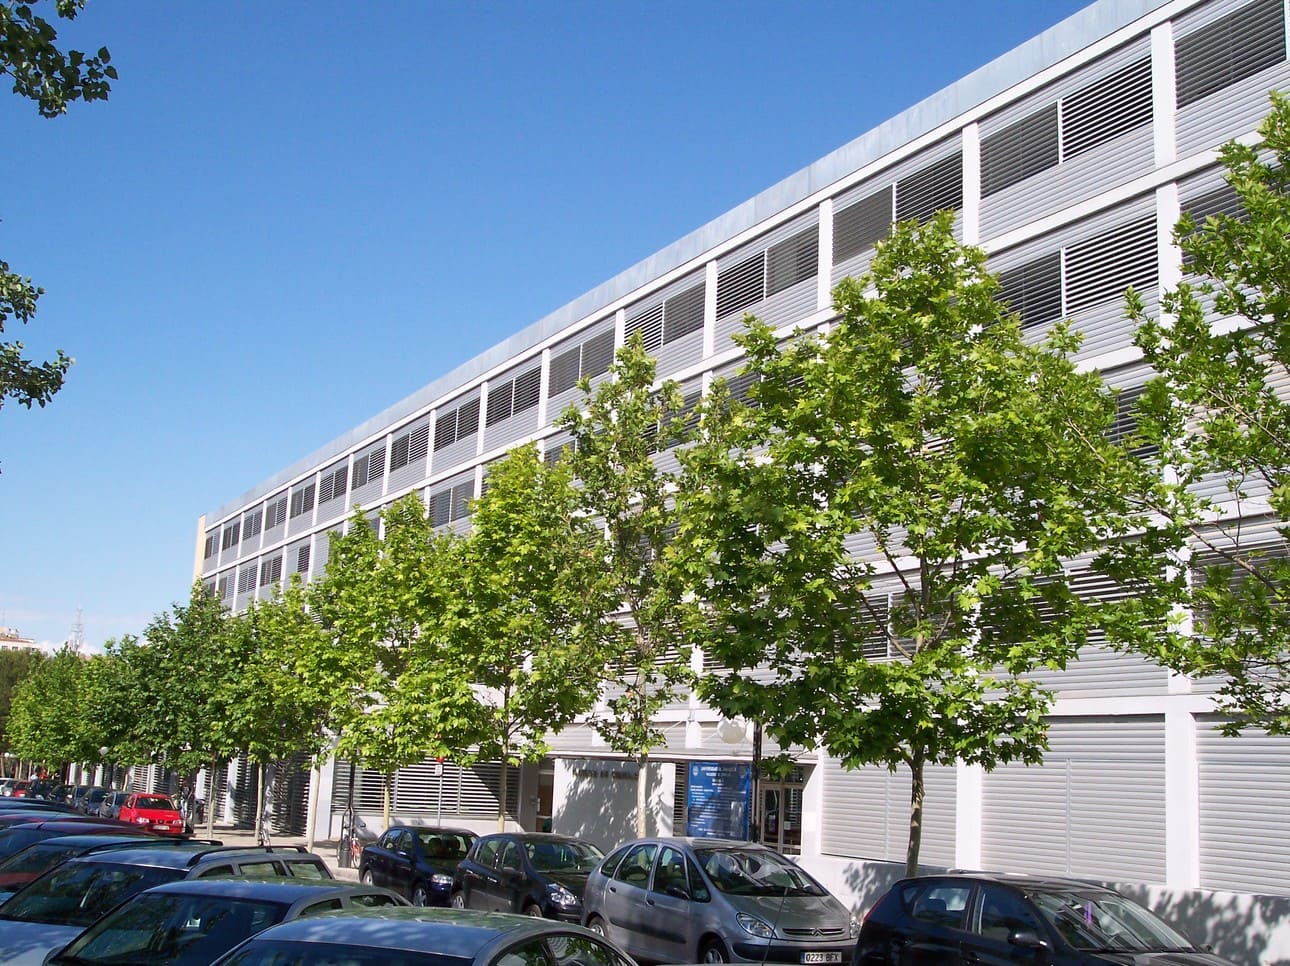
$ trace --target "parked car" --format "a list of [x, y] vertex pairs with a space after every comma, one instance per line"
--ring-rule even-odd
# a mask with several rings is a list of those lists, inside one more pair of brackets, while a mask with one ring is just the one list
[[97, 813], [100, 817], [118, 819], [121, 807], [131, 793], [127, 791], [110, 791], [99, 801]]
[[1110, 889], [1087, 882], [1066, 879], [982, 873], [952, 874], [904, 879], [894, 884], [866, 915], [855, 952], [854, 966], [898, 966], [915, 963], [961, 964], [972, 963], [1040, 962], [1054, 966], [1118, 966], [1125, 963], [1168, 963], [1174, 966], [1234, 966], [1230, 961], [1202, 949], [1139, 904]]
[[168, 796], [156, 794], [136, 793], [128, 796], [122, 804], [117, 816], [118, 820], [138, 825], [159, 834], [182, 835], [186, 833], [186, 825], [179, 810]]
[[547, 833], [500, 833], [480, 837], [456, 869], [450, 903], [457, 908], [519, 913], [581, 923], [582, 919], [582, 898], [588, 875], [604, 855], [595, 845], [575, 838]]
[[605, 939], [576, 925], [526, 917], [429, 908], [389, 908], [357, 910], [297, 919], [263, 930], [216, 962], [220, 966], [268, 966], [272, 964], [344, 963], [348, 966], [446, 966], [482, 966], [526, 964], [562, 964], [572, 966], [636, 966], [630, 957]]
[[0, 962], [41, 964], [51, 951], [60, 949], [122, 902], [145, 889], [171, 881], [219, 876], [294, 875], [312, 879], [333, 879], [323, 859], [298, 847], [219, 847], [187, 840], [164, 844], [142, 842], [137, 846], [97, 852], [69, 859], [33, 881], [0, 904]]
[[[31, 845], [48, 838], [71, 834], [91, 834], [96, 831], [107, 832], [136, 832], [130, 827], [121, 823], [89, 816], [73, 816], [54, 813], [46, 816], [36, 816], [39, 820], [11, 825], [0, 830], [0, 860], [6, 859]], [[140, 828], [135, 834], [149, 834]]]
[[123, 830], [116, 832], [106, 832], [96, 829], [91, 829], [83, 833], [63, 834], [39, 840], [0, 862], [0, 903], [33, 880], [69, 858], [95, 851], [121, 847], [137, 847], [143, 839], [152, 844], [177, 843], [181, 841], [173, 838], [160, 838], [141, 830]]
[[32, 783], [30, 780], [24, 779], [15, 780], [10, 789], [10, 796], [16, 798], [22, 798], [27, 797]]
[[763, 846], [739, 840], [665, 837], [633, 840], [617, 848], [590, 874], [585, 893], [585, 922], [591, 929], [609, 937], [639, 959], [657, 962], [766, 962], [808, 964], [849, 964], [859, 927], [847, 909], [820, 884], [789, 859]]
[[101, 786], [85, 786], [73, 800], [71, 804], [84, 814], [91, 815], [97, 815], [99, 805], [103, 798], [110, 793], [111, 789]]
[[16, 798], [10, 797], [8, 798], [0, 798], [0, 814], [12, 814], [22, 811], [38, 811], [52, 813], [61, 813], [67, 815], [77, 815], [76, 809], [66, 804], [23, 797]]
[[218, 879], [174, 882], [152, 888], [133, 896], [48, 959], [48, 963], [64, 963], [85, 966], [140, 962], [155, 966], [182, 963], [209, 963], [254, 934], [276, 923], [336, 910], [406, 906], [408, 900], [386, 889], [331, 881]]
[[464, 859], [477, 836], [470, 830], [432, 827], [392, 826], [375, 842], [364, 847], [360, 855], [359, 870], [360, 881], [393, 889], [408, 896], [414, 906], [448, 905], [457, 864]]

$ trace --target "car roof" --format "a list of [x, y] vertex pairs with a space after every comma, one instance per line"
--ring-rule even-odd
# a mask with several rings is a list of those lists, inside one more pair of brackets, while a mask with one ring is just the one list
[[386, 831], [405, 830], [417, 833], [423, 832], [453, 834], [477, 836], [476, 832], [463, 828], [431, 826], [404, 824], [391, 824]]
[[190, 879], [167, 883], [149, 888], [146, 893], [179, 893], [185, 895], [210, 896], [266, 900], [291, 903], [303, 898], [313, 899], [322, 896], [366, 895], [375, 894], [395, 896], [401, 899], [397, 894], [384, 888], [334, 880], [275, 877], [248, 879], [218, 877]]
[[96, 833], [82, 831], [75, 834], [54, 836], [35, 843], [28, 848], [40, 848], [47, 845], [51, 847], [114, 847], [118, 844], [131, 847], [148, 846], [169, 841], [175, 841], [177, 845], [179, 840], [164, 840], [148, 835], [132, 834], [116, 831], [107, 831]]
[[523, 842], [563, 842], [592, 844], [583, 839], [557, 833], [527, 832], [504, 832], [502, 833], [493, 833], [481, 837], [481, 839], [512, 839]]
[[1095, 891], [1109, 893], [1115, 891], [1100, 883], [1073, 878], [1038, 874], [953, 869], [941, 874], [912, 877], [901, 880], [899, 884], [932, 880], [947, 880], [983, 882], [1007, 885], [1022, 890], [1071, 891]]
[[540, 918], [512, 914], [426, 907], [381, 907], [322, 913], [278, 924], [256, 935], [255, 940], [358, 945], [379, 949], [436, 953], [450, 958], [472, 958], [491, 945], [555, 932], [595, 935], [579, 926]]
[[692, 848], [700, 847], [705, 848], [737, 848], [743, 850], [751, 850], [774, 851], [761, 844], [744, 840], [713, 837], [659, 836], [653, 836], [631, 840], [623, 843], [618, 848], [650, 843], [681, 846]]
[[180, 841], [166, 846], [147, 841], [133, 847], [125, 847], [102, 853], [94, 853], [72, 859], [68, 862], [106, 862], [180, 869], [197, 867], [219, 859], [235, 860], [270, 855], [281, 858], [323, 861], [318, 857], [297, 846], [216, 846], [206, 842]]

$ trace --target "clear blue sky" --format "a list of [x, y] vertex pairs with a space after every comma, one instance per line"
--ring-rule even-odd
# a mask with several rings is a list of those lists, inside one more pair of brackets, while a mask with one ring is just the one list
[[295, 0], [91, 0], [77, 22], [60, 26], [60, 39], [91, 50], [106, 44], [121, 75], [108, 102], [74, 106], [64, 118], [43, 121], [29, 102], [0, 93], [0, 259], [48, 290], [31, 325], [5, 331], [41, 359], [61, 347], [77, 359], [66, 386], [46, 409], [0, 408], [0, 622], [44, 643], [65, 640], [81, 607], [87, 644], [134, 632], [189, 593], [197, 519], [525, 326], [1081, 8], [1085, 0], [850, 0], [846, 2], [448, 2]]

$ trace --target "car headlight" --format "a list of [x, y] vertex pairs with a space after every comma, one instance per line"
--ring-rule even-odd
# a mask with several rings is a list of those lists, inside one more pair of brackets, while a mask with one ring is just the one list
[[771, 939], [775, 936], [772, 927], [757, 917], [742, 912], [737, 914], [739, 925], [747, 932], [755, 937], [763, 939]]
[[148, 824], [149, 820], [148, 818], [140, 816], [136, 816], [133, 821], [137, 824]]
[[564, 907], [577, 906], [580, 901], [578, 897], [564, 886], [558, 883], [552, 883], [547, 886], [547, 890], [550, 898], [553, 903], [559, 906]]
[[432, 885], [443, 888], [450, 888], [453, 881], [453, 875], [442, 873], [435, 873], [430, 876]]

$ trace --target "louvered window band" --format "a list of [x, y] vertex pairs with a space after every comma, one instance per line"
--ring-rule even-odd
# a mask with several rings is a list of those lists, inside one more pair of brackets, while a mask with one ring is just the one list
[[1180, 108], [1284, 60], [1286, 55], [1285, 15], [1283, 0], [1256, 0], [1237, 11], [1179, 38], [1176, 44], [1176, 72], [1177, 104]]
[[1058, 106], [1056, 102], [982, 140], [982, 196], [989, 196], [1059, 163], [1058, 118]]
[[956, 152], [897, 182], [896, 187], [896, 216], [898, 221], [915, 220], [922, 222], [929, 220], [936, 212], [943, 210], [958, 210], [962, 205], [962, 152]]
[[1061, 292], [1061, 252], [1057, 251], [1041, 257], [1021, 266], [999, 273], [1000, 297], [1020, 318], [1023, 329], [1057, 321], [1062, 317]]
[[835, 262], [840, 262], [873, 248], [877, 242], [888, 236], [894, 216], [892, 188], [889, 186], [835, 212], [833, 230], [833, 256]]
[[1066, 248], [1066, 313], [1073, 313], [1092, 305], [1121, 297], [1126, 289], [1131, 286], [1140, 291], [1156, 284], [1158, 280], [1158, 265], [1154, 219], [1146, 218], [1119, 227], [1087, 241]]
[[1149, 58], [1144, 58], [1062, 99], [1061, 110], [1062, 158], [1068, 159], [1151, 121], [1152, 117], [1151, 65]]
[[721, 318], [761, 301], [765, 295], [764, 283], [765, 279], [765, 252], [758, 253], [718, 272], [716, 317]]
[[818, 271], [818, 227], [812, 227], [770, 247], [767, 251], [767, 294], [772, 295], [816, 276]]

